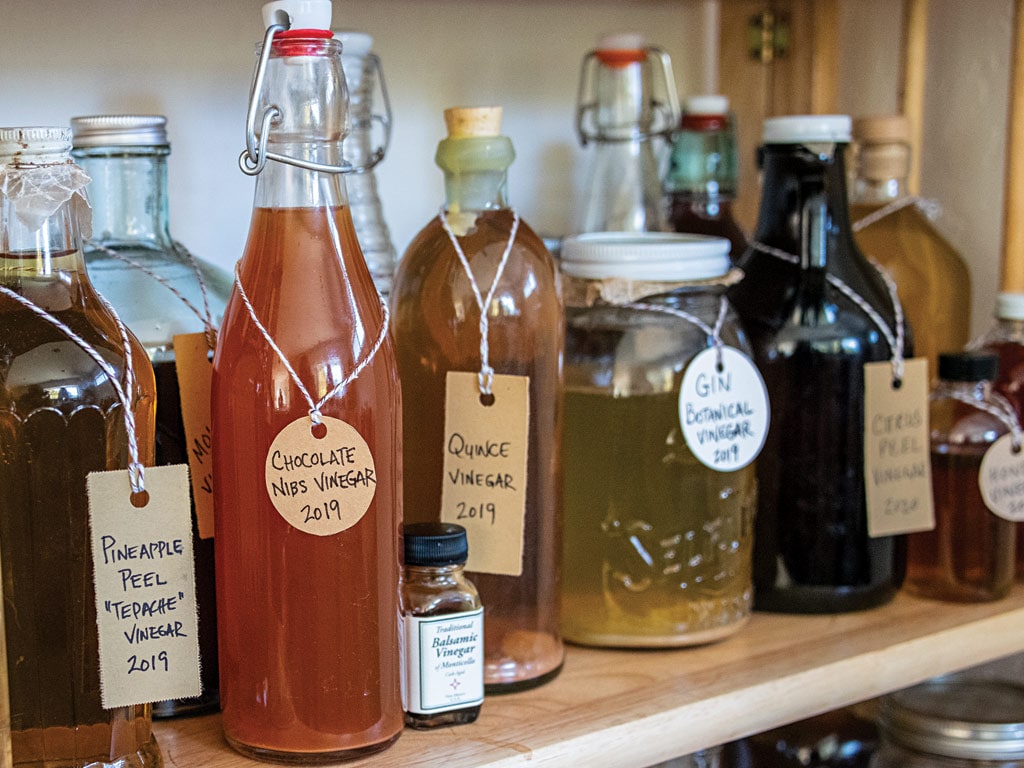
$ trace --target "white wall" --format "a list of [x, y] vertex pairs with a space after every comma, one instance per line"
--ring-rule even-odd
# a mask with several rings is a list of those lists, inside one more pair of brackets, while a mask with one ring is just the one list
[[[541, 232], [560, 233], [568, 228], [582, 154], [574, 133], [574, 106], [580, 62], [602, 32], [624, 28], [642, 32], [672, 55], [679, 91], [699, 90], [704, 56], [701, 7], [698, 0], [618, 2], [614, 0], [335, 0], [334, 27], [359, 29], [373, 34], [389, 87], [395, 121], [391, 150], [377, 171], [385, 214], [400, 252], [443, 203], [443, 177], [432, 161], [437, 143], [444, 136], [443, 110], [448, 106], [497, 103], [504, 106], [504, 128], [519, 156], [510, 173], [510, 197], [528, 222]], [[259, 0], [178, 0], [0, 0], [0, 125], [64, 124], [74, 115], [113, 112], [153, 112], [168, 115], [172, 147], [170, 169], [172, 232], [200, 256], [227, 266], [241, 255], [251, 209], [253, 181], [238, 170], [237, 158], [244, 146], [245, 113], [256, 42], [262, 35]]]

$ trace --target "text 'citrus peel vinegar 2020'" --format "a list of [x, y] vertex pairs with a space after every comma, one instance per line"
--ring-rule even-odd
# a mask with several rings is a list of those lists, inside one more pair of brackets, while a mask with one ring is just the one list
[[398, 607], [401, 446], [400, 392], [386, 314], [356, 241], [340, 169], [346, 107], [339, 45], [328, 30], [330, 2], [324, 19], [290, 19], [296, 31], [275, 31], [259, 98], [262, 110], [276, 104], [279, 113], [248, 169], [258, 175], [250, 234], [218, 341], [213, 378], [213, 423], [218, 607], [223, 725], [228, 742], [246, 755], [294, 763], [336, 761], [384, 749], [398, 736], [404, 723], [399, 690]]

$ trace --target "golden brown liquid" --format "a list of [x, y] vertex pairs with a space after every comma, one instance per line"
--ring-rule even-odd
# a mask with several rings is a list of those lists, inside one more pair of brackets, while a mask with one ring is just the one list
[[[493, 301], [489, 322], [490, 363], [498, 374], [529, 376], [529, 429], [522, 575], [517, 577], [473, 572], [467, 574], [479, 590], [485, 610], [485, 683], [489, 692], [541, 683], [559, 670], [564, 653], [558, 633], [560, 529], [559, 491], [560, 369], [564, 324], [552, 259], [537, 236], [522, 222]], [[401, 262], [392, 291], [393, 324], [404, 397], [405, 471], [404, 489], [406, 518], [412, 523], [440, 520], [442, 487], [446, 372], [481, 370], [479, 311], [468, 279], [447, 235], [435, 218], [412, 242]], [[482, 213], [472, 230], [459, 240], [483, 296], [487, 293], [506, 245], [513, 218], [509, 209]]]
[[[109, 382], [92, 359], [65, 334], [9, 298], [0, 296], [0, 489], [0, 522], [11, 721], [14, 764], [27, 768], [95, 766], [154, 767], [161, 763], [150, 731], [150, 705], [104, 710], [100, 704], [99, 657], [85, 477], [91, 472], [125, 468], [128, 460], [123, 410]], [[117, 328], [92, 291], [73, 274], [45, 277], [36, 275], [14, 255], [0, 260], [4, 283], [54, 315], [98, 351], [119, 371], [124, 370], [124, 354]], [[152, 465], [155, 402], [153, 373], [142, 346], [134, 341], [135, 415], [141, 462]], [[73, 262], [74, 254], [54, 257]]]
[[[916, 206], [909, 205], [860, 230], [855, 236], [856, 243], [866, 256], [886, 268], [896, 282], [902, 307], [912, 330], [915, 355], [928, 358], [929, 376], [934, 379], [937, 374], [938, 353], [962, 350], [968, 341], [971, 302], [970, 276], [965, 264], [955, 250], [934, 228]], [[853, 223], [883, 207], [880, 203], [851, 203], [850, 218]]]
[[[400, 417], [401, 402], [392, 348], [388, 340], [343, 396], [330, 399], [321, 412], [351, 424], [366, 441], [374, 459], [377, 479], [375, 495], [362, 519], [336, 535], [316, 536], [293, 528], [274, 508], [265, 488], [264, 465], [272, 440], [290, 422], [308, 419], [309, 406], [274, 352], [254, 325], [236, 290], [227, 308], [214, 361], [213, 390], [214, 493], [215, 503], [219, 654], [223, 724], [228, 741], [245, 754], [294, 762], [328, 761], [383, 749], [397, 737], [404, 723], [399, 690], [398, 603], [401, 448]], [[378, 297], [360, 255], [347, 207], [333, 210], [344, 259], [338, 259], [326, 216], [317, 208], [257, 209], [239, 274], [257, 315], [315, 399], [330, 391], [370, 350], [384, 321]]]

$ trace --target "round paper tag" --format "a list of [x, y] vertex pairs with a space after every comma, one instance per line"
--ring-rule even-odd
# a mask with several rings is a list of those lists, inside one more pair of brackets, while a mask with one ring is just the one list
[[272, 443], [265, 463], [265, 477], [267, 492], [276, 509], [287, 522], [299, 530], [318, 536], [329, 536], [350, 528], [362, 518], [374, 497], [376, 484], [375, 465], [368, 445], [357, 430], [343, 420], [322, 416], [322, 425], [316, 426], [307, 418], [297, 419], [280, 431]]
[[982, 459], [978, 480], [983, 500], [990, 511], [1002, 518], [1016, 522], [1024, 520], [1024, 450], [1014, 454], [1011, 435], [1007, 434], [1001, 437], [991, 446]]
[[767, 436], [770, 408], [765, 385], [757, 368], [747, 356], [734, 348], [726, 346], [721, 349], [721, 368], [717, 349], [709, 348], [697, 354], [686, 369], [680, 389], [679, 410], [682, 429], [687, 445], [699, 461], [713, 470], [724, 472], [739, 470], [751, 463], [759, 455]]

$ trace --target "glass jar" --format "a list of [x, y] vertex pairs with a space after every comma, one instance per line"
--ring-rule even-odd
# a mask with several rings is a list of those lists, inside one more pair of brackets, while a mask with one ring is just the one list
[[979, 484], [982, 461], [994, 442], [1009, 431], [1007, 425], [994, 414], [1000, 407], [993, 399], [991, 382], [997, 377], [998, 361], [997, 355], [978, 352], [939, 354], [939, 380], [932, 394], [929, 411], [931, 470], [936, 527], [907, 535], [907, 571], [905, 584], [908, 591], [927, 597], [962, 602], [989, 601], [1005, 597], [1013, 584], [1015, 564], [1016, 523], [997, 515], [986, 506]]
[[[631, 647], [683, 646], [717, 640], [735, 632], [748, 617], [752, 602], [751, 565], [756, 489], [755, 464], [721, 473], [704, 465], [689, 448], [681, 427], [680, 394], [683, 377], [696, 354], [710, 347], [708, 333], [679, 314], [686, 313], [713, 327], [721, 312], [726, 287], [739, 276], [730, 269], [728, 240], [663, 233], [594, 233], [564, 240], [561, 263], [567, 307], [562, 465], [564, 474], [563, 509], [562, 632], [569, 641], [589, 645]], [[749, 353], [746, 338], [727, 304], [719, 336], [726, 345]]]
[[878, 714], [881, 744], [872, 761], [871, 768], [1019, 768], [1024, 766], [1024, 687], [1001, 681], [948, 678], [933, 680], [888, 696], [881, 701]]

